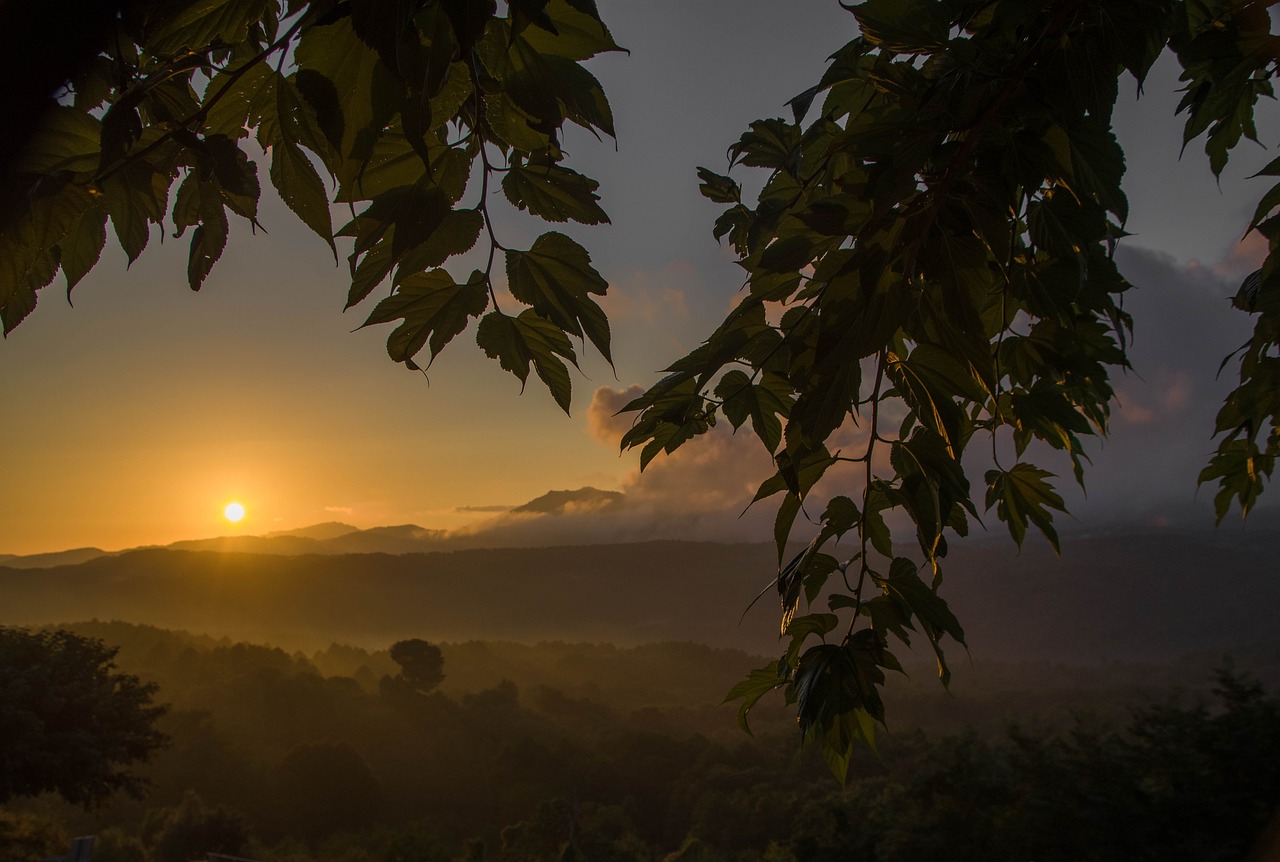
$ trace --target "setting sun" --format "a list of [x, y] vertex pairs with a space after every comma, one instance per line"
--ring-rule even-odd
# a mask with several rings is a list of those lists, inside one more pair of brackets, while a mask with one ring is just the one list
[[245, 517], [245, 508], [241, 503], [233, 501], [227, 504], [223, 511], [225, 519], [233, 523], [238, 523]]

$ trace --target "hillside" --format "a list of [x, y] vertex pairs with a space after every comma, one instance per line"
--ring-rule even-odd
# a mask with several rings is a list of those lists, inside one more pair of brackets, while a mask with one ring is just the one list
[[[282, 556], [149, 549], [40, 570], [0, 568], [0, 623], [35, 624], [95, 618], [122, 620], [313, 649], [338, 641], [378, 647], [405, 636], [450, 641], [481, 639], [526, 642], [570, 640], [632, 645], [660, 641], [690, 641], [765, 655], [776, 653], [774, 601], [768, 594], [743, 616], [749, 601], [773, 578], [772, 550], [766, 545], [655, 542], [626, 545], [460, 551], [395, 556], [382, 554]], [[1060, 560], [1036, 543], [1019, 555], [1002, 540], [969, 541], [954, 548], [943, 591], [965, 626], [974, 660], [1043, 661], [1080, 665], [1112, 661], [1165, 663], [1195, 654], [1211, 660], [1230, 650], [1251, 668], [1280, 668], [1280, 641], [1274, 636], [1274, 609], [1280, 606], [1280, 576], [1271, 558], [1278, 534], [1269, 532], [1135, 533], [1071, 537]]]

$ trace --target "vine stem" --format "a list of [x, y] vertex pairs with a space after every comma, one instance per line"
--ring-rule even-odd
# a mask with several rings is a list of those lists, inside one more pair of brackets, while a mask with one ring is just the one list
[[479, 77], [474, 51], [469, 59], [468, 67], [472, 78], [473, 97], [475, 108], [475, 123], [470, 134], [475, 136], [478, 142], [477, 148], [482, 162], [481, 193], [478, 208], [483, 217], [490, 244], [485, 272], [485, 279], [495, 311], [502, 314], [493, 283], [492, 274], [496, 253], [498, 249], [507, 250], [498, 240], [494, 231], [488, 207], [489, 176], [493, 169], [487, 156], [487, 142], [479, 130], [483, 109]]
[[868, 536], [866, 524], [867, 514], [874, 476], [873, 457], [878, 436], [878, 420], [881, 400], [880, 396], [884, 378], [888, 349], [883, 347], [877, 355], [877, 367], [871, 400], [870, 433], [864, 455], [859, 460], [865, 459], [865, 482], [862, 500], [863, 504], [859, 528], [860, 548], [859, 562], [860, 566], [858, 585], [855, 591], [853, 613], [845, 639], [852, 636], [860, 615], [863, 591], [866, 577], [870, 570], [868, 562]]

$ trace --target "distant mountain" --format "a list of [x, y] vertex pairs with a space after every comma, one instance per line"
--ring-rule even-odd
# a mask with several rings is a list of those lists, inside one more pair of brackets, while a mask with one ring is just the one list
[[[419, 554], [278, 555], [146, 550], [35, 571], [0, 565], [0, 623], [34, 624], [108, 618], [317, 649], [337, 640], [376, 647], [410, 636], [433, 640], [596, 641], [630, 645], [658, 641], [691, 641], [772, 656], [778, 652], [776, 600], [771, 591], [744, 614], [750, 599], [771, 581], [774, 571], [772, 546], [650, 541], [640, 544], [454, 551]], [[1172, 662], [1193, 655], [1210, 661], [1230, 650], [1247, 666], [1271, 667], [1280, 679], [1280, 638], [1274, 622], [1280, 603], [1280, 575], [1273, 559], [1280, 531], [1250, 531], [1242, 533], [1147, 532], [1071, 537], [1060, 560], [1042, 543], [1030, 543], [1020, 556], [1001, 539], [956, 542], [946, 566], [943, 593], [964, 625], [974, 661], [1027, 661], [1081, 666], [1109, 662]], [[419, 541], [413, 528], [387, 528], [407, 541]], [[965, 651], [953, 645], [950, 653], [957, 667], [965, 662]]]
[[72, 565], [105, 555], [109, 552], [95, 547], [87, 547], [55, 552], [44, 553], [29, 555], [0, 555], [0, 565], [16, 568], [43, 568], [64, 565]]
[[293, 537], [323, 541], [337, 538], [358, 531], [359, 528], [340, 522], [327, 522], [291, 530], [267, 532], [263, 538]]
[[588, 486], [575, 490], [557, 490], [548, 492], [533, 500], [509, 510], [514, 513], [529, 514], [563, 514], [569, 511], [597, 511], [619, 505], [625, 498], [621, 492], [601, 490]]
[[[163, 547], [169, 550], [292, 556], [313, 554], [330, 555], [371, 553], [394, 554], [422, 553], [450, 549], [527, 546], [537, 544], [577, 544], [605, 540], [588, 536], [589, 526], [576, 520], [556, 531], [535, 528], [551, 524], [561, 516], [603, 512], [620, 506], [625, 498], [622, 493], [585, 487], [575, 490], [556, 490], [545, 494], [472, 527], [452, 532], [410, 524], [362, 529], [339, 522], [328, 522], [291, 530], [269, 532], [262, 535], [241, 535], [177, 541]], [[44, 568], [82, 562], [110, 553], [94, 547], [69, 551], [31, 555], [0, 555], [0, 564], [15, 568]]]

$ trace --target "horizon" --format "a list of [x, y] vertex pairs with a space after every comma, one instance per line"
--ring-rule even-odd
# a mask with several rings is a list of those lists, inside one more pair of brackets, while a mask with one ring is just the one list
[[[28, 555], [69, 547], [125, 547], [173, 542], [228, 530], [221, 511], [234, 500], [246, 508], [236, 532], [288, 530], [338, 517], [361, 527], [410, 522], [428, 529], [464, 530], [553, 488], [594, 487], [622, 493], [638, 508], [625, 534], [664, 536], [695, 523], [709, 536], [749, 539], [772, 533], [767, 502], [736, 519], [773, 466], [760, 443], [720, 427], [639, 473], [636, 453], [617, 450], [630, 418], [615, 412], [674, 359], [700, 342], [735, 300], [741, 273], [710, 233], [717, 208], [698, 194], [694, 165], [723, 170], [723, 150], [756, 117], [785, 111], [785, 102], [820, 77], [825, 48], [838, 48], [852, 32], [852, 17], [835, 4], [813, 2], [788, 10], [753, 1], [746, 12], [726, 0], [680, 9], [682, 26], [673, 32], [660, 12], [615, 1], [601, 3], [603, 16], [630, 55], [603, 55], [589, 62], [619, 109], [617, 150], [575, 133], [566, 144], [596, 178], [613, 225], [562, 227], [582, 239], [612, 288], [601, 301], [613, 324], [616, 375], [595, 355], [583, 362], [570, 419], [535, 386], [521, 397], [517, 382], [463, 343], [441, 353], [425, 380], [388, 362], [380, 331], [348, 332], [359, 320], [338, 313], [346, 285], [328, 250], [267, 191], [261, 209], [269, 237], [233, 229], [228, 252], [198, 295], [181, 285], [185, 250], [175, 242], [152, 248], [127, 271], [117, 241], [110, 237], [102, 261], [76, 290], [74, 310], [52, 292], [0, 348], [0, 380], [17, 410], [0, 434], [13, 459], [0, 509], [0, 550]], [[1199, 149], [1180, 154], [1175, 65], [1166, 57], [1153, 69], [1140, 102], [1125, 88], [1114, 121], [1128, 156], [1129, 232], [1116, 257], [1136, 289], [1125, 303], [1139, 321], [1131, 353], [1137, 373], [1117, 375], [1111, 438], [1089, 444], [1088, 495], [1071, 484], [1069, 467], [1047, 457], [1072, 515], [1092, 529], [1109, 522], [1210, 521], [1211, 492], [1196, 494], [1195, 477], [1211, 453], [1213, 417], [1227, 384], [1213, 375], [1221, 358], [1237, 346], [1249, 321], [1228, 309], [1227, 299], [1264, 250], [1253, 240], [1237, 242], [1260, 186], [1247, 178], [1269, 157], [1263, 149], [1241, 151], [1216, 186]], [[742, 26], [731, 43], [707, 38], [733, 10]], [[1276, 138], [1275, 111], [1259, 115], [1261, 137]], [[514, 218], [501, 228], [519, 239], [528, 226]], [[840, 489], [817, 489], [815, 501]]]

